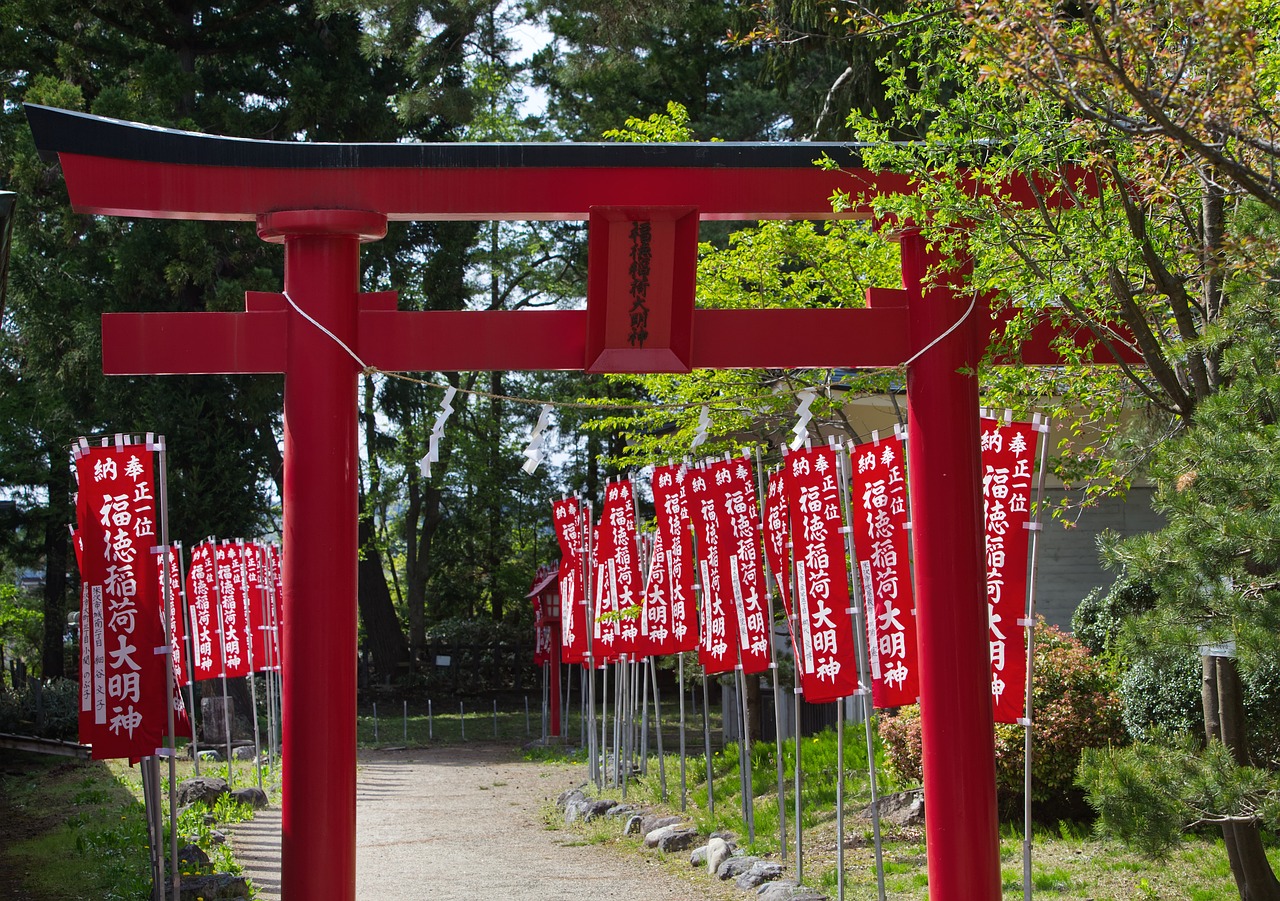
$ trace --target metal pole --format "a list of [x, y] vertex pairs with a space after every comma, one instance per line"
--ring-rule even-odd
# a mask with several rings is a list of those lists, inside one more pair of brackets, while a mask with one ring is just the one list
[[1046, 472], [1046, 457], [1049, 434], [1049, 421], [1047, 417], [1042, 423], [1038, 414], [1032, 420], [1040, 435], [1040, 453], [1034, 521], [1031, 525], [1030, 572], [1026, 616], [1027, 654], [1024, 721], [1024, 813], [1023, 876], [1024, 898], [1028, 901], [1032, 895], [1032, 811], [1031, 796], [1032, 788], [1031, 761], [1033, 737], [1034, 629], [1039, 540], [1042, 528], [1042, 514]]
[[216, 561], [216, 542], [212, 536], [205, 540], [209, 550], [210, 562], [214, 576], [214, 592], [217, 605], [217, 628], [219, 636], [221, 673], [221, 679], [223, 690], [222, 707], [226, 746], [226, 760], [229, 788], [234, 786], [234, 778], [232, 756], [232, 741], [229, 711], [229, 697], [226, 672], [226, 638], [222, 608], [221, 584]]
[[639, 766], [642, 775], [647, 775], [648, 754], [649, 716], [649, 693], [651, 680], [648, 675], [651, 670], [651, 658], [646, 657], [636, 665], [636, 676], [641, 685], [641, 708]]
[[794, 713], [795, 729], [794, 810], [796, 861], [796, 883], [803, 883], [803, 852], [802, 799], [803, 778], [802, 773], [802, 745], [801, 734], [802, 718], [801, 714], [802, 702], [802, 692], [800, 681], [799, 665], [795, 666], [796, 676]]
[[[771, 571], [767, 553], [763, 558], [765, 582], [765, 595], [770, 636], [770, 662], [769, 667], [774, 707], [776, 777], [780, 859], [785, 867], [787, 856], [786, 815], [785, 804], [785, 780], [783, 754], [782, 697], [778, 675], [776, 636], [774, 632], [775, 616], [772, 586], [776, 577]], [[761, 451], [758, 446], [755, 451], [758, 500], [758, 507], [761, 517], [761, 528], [763, 533], [767, 494], [764, 487], [764, 470], [762, 466]]]
[[742, 731], [740, 747], [742, 790], [742, 803], [745, 823], [747, 827], [749, 842], [754, 843], [755, 839], [754, 820], [754, 801], [752, 779], [752, 769], [749, 721], [746, 698], [746, 674], [740, 663], [736, 670]]
[[374, 742], [375, 744], [379, 743], [379, 728], [377, 708], [376, 702], [373, 702], [372, 706], [373, 718]]
[[707, 675], [704, 667], [702, 675], [703, 730], [704, 736], [704, 750], [706, 766], [708, 799], [708, 814], [714, 814], [714, 783], [712, 767], [711, 746], [709, 719], [709, 691], [707, 681]]
[[179, 596], [181, 603], [181, 613], [187, 620], [186, 634], [188, 643], [187, 664], [188, 712], [191, 729], [191, 744], [195, 775], [200, 776], [200, 759], [198, 741], [198, 729], [196, 725], [196, 709], [194, 689], [195, 685], [193, 653], [195, 643], [193, 638], [195, 621], [187, 606], [185, 562], [181, 542], [174, 542], [171, 546], [176, 549], [179, 572]]
[[257, 709], [256, 681], [253, 670], [253, 656], [254, 640], [251, 613], [252, 606], [250, 598], [247, 573], [247, 567], [245, 563], [245, 546], [243, 540], [237, 539], [241, 583], [244, 588], [245, 603], [242, 611], [245, 619], [246, 650], [249, 667], [247, 678], [250, 690], [251, 702], [251, 719], [253, 727], [254, 745], [254, 770], [257, 774], [258, 788], [265, 793], [260, 763], [261, 759], [261, 745]]
[[407, 699], [402, 701], [403, 707], [403, 740], [407, 745], [408, 737]]
[[685, 682], [684, 671], [685, 653], [681, 652], [677, 657], [679, 705], [679, 743], [680, 765], [680, 808], [682, 812], [687, 811], [687, 794], [686, 731]]
[[878, 782], [875, 759], [873, 725], [874, 710], [870, 682], [869, 650], [866, 646], [869, 633], [864, 623], [867, 607], [862, 598], [860, 581], [855, 574], [857, 570], [853, 536], [850, 486], [851, 478], [850, 444], [844, 453], [837, 452], [838, 472], [841, 481], [842, 513], [846, 538], [846, 549], [851, 562], [852, 604], [850, 612], [852, 616], [853, 638], [858, 668], [859, 686], [857, 693], [862, 702], [871, 804], [874, 851], [879, 901], [885, 901], [886, 893], [879, 805]]
[[466, 740], [465, 731], [465, 714], [464, 703], [460, 701], [459, 703], [460, 717], [460, 734], [462, 742]]
[[661, 716], [661, 708], [657, 672], [656, 661], [650, 658], [648, 666], [653, 690], [653, 701], [656, 744], [659, 768], [660, 794], [661, 800], [665, 802], [668, 796], [665, 772], [665, 757]]
[[845, 702], [842, 698], [837, 701], [837, 767], [836, 790], [836, 815], [837, 841], [836, 845], [837, 889], [837, 901], [844, 901], [844, 714]]
[[[165, 681], [168, 740], [167, 749], [169, 780], [170, 862], [172, 897], [177, 901], [181, 898], [181, 879], [178, 858], [176, 753], [176, 732], [174, 707], [175, 687], [174, 659], [175, 649], [171, 646], [174, 638], [173, 618], [176, 611], [171, 582], [171, 560], [172, 548], [170, 544], [167, 502], [167, 455], [164, 436], [160, 435], [156, 443], [158, 454], [158, 500], [160, 517], [163, 578], [163, 615], [166, 634], [166, 645], [170, 645], [165, 668], [166, 676]], [[162, 868], [156, 881], [157, 887], [163, 883]], [[157, 833], [158, 844], [162, 839], [162, 830]], [[160, 788], [158, 777], [156, 787], [158, 793]]]
[[429, 740], [434, 740], [433, 709], [432, 704], [432, 700], [428, 698], [428, 716], [429, 736]]

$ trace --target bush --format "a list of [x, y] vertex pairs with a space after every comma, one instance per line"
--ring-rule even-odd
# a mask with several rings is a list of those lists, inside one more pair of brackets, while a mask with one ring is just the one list
[[1137, 741], [1151, 741], [1154, 733], [1199, 733], [1203, 731], [1203, 711], [1200, 692], [1201, 664], [1197, 654], [1185, 652], [1139, 657], [1121, 674], [1118, 692], [1122, 703], [1124, 724], [1129, 734]]
[[[1082, 643], [1038, 618], [1035, 630], [1035, 682], [1033, 688], [1034, 721], [1032, 771], [1032, 798], [1040, 818], [1049, 820], [1087, 815], [1083, 795], [1074, 782], [1080, 755], [1085, 748], [1105, 746], [1126, 740], [1113, 680]], [[888, 761], [901, 781], [922, 781], [922, 746], [919, 707], [914, 705], [881, 720], [879, 726]], [[996, 726], [997, 793], [1001, 810], [1006, 813], [1020, 808], [1023, 794], [1024, 729], [1018, 726], [1000, 724]]]
[[12, 691], [0, 691], [0, 732], [73, 741], [77, 739], [79, 694], [77, 681], [69, 679], [55, 679], [41, 686], [39, 694], [30, 684]]
[[1123, 574], [1105, 591], [1099, 587], [1091, 590], [1073, 612], [1071, 620], [1072, 633], [1094, 656], [1102, 656], [1114, 651], [1116, 641], [1129, 617], [1154, 609], [1158, 597], [1154, 588], [1149, 582]]

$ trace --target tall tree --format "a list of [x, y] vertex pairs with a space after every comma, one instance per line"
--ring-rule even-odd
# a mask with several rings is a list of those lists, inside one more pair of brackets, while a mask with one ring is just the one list
[[38, 102], [154, 124], [260, 138], [393, 139], [395, 124], [384, 99], [395, 92], [396, 68], [367, 64], [355, 50], [361, 31], [354, 15], [317, 15], [314, 3], [281, 5], [245, 0], [229, 3], [104, 2], [63, 4], [54, 9], [16, 0], [0, 7], [0, 19], [23, 27], [5, 28], [0, 39], [6, 70], [0, 129], [0, 178], [23, 195], [22, 215], [17, 221], [3, 348], [0, 483], [26, 490], [22, 514], [44, 526], [46, 676], [60, 675], [69, 559], [65, 525], [72, 517], [66, 449], [76, 434], [153, 430], [169, 437], [173, 536], [191, 541], [209, 534], [254, 535], [270, 527], [273, 481], [279, 478], [278, 418], [279, 378], [102, 379], [97, 316], [112, 310], [236, 309], [246, 289], [271, 290], [279, 286], [280, 256], [240, 226], [91, 219], [71, 214], [57, 170], [35, 156], [18, 101]]

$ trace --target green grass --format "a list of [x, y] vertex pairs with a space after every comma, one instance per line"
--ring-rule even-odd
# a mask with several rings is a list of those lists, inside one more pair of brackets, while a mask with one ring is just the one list
[[[1097, 839], [1088, 823], [1037, 824], [1033, 833], [1031, 878], [1034, 895], [1065, 901], [1153, 901], [1191, 898], [1195, 901], [1239, 901], [1221, 840], [1212, 835], [1192, 836], [1166, 860], [1150, 860], [1116, 842]], [[737, 747], [731, 744], [713, 755], [714, 815], [708, 811], [701, 734], [690, 737], [688, 762], [690, 817], [701, 831], [729, 830], [753, 853], [778, 858], [776, 767], [772, 742], [752, 745], [756, 840], [748, 846], [740, 808]], [[837, 883], [835, 844], [835, 797], [836, 741], [833, 731], [803, 740], [805, 882], [834, 896]], [[869, 784], [861, 726], [849, 726], [845, 739], [845, 888], [848, 899], [875, 898], [876, 875], [870, 823], [856, 815], [869, 801]], [[892, 899], [924, 901], [929, 894], [923, 829], [885, 828], [883, 860], [887, 895]], [[660, 802], [656, 759], [648, 761], [648, 773], [629, 786], [627, 801], [661, 812], [679, 812], [679, 758], [670, 754], [666, 761], [668, 801]], [[1021, 821], [1001, 825], [1001, 894], [1010, 901], [1023, 898], [1023, 836]], [[789, 850], [787, 878], [794, 878], [793, 770], [794, 742], [788, 742], [782, 751], [786, 780], [785, 804]], [[631, 848], [615, 838], [607, 842], [602, 830], [619, 831], [621, 823], [607, 821], [609, 826], [591, 825], [589, 843]], [[878, 771], [881, 790], [898, 790], [890, 775], [881, 766]], [[1268, 846], [1274, 867], [1280, 872], [1280, 846], [1272, 837]], [[619, 789], [606, 785], [600, 796], [620, 798]]]
[[[140, 771], [119, 761], [75, 761], [40, 755], [6, 752], [5, 763], [10, 772], [0, 778], [0, 798], [4, 798], [4, 814], [20, 826], [0, 850], [8, 872], [23, 874], [22, 889], [39, 901], [143, 901], [150, 897], [150, 875]], [[193, 809], [179, 819], [179, 835], [194, 840], [212, 857], [211, 871], [240, 873], [227, 845], [214, 845], [211, 830], [251, 817], [252, 809], [223, 798], [211, 809]], [[235, 785], [257, 784], [252, 763], [235, 764]], [[202, 775], [227, 775], [226, 764], [201, 766]], [[193, 775], [193, 765], [185, 760], [177, 763], [179, 781]], [[213, 814], [214, 825], [204, 823], [204, 814]], [[167, 815], [165, 849], [169, 847]]]

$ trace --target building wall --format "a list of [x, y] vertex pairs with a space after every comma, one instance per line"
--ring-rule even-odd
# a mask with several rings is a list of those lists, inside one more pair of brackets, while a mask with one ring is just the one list
[[[1117, 574], [1103, 568], [1099, 561], [1097, 538], [1108, 529], [1125, 536], [1158, 529], [1164, 525], [1163, 518], [1151, 509], [1152, 487], [1134, 487], [1125, 499], [1106, 499], [1096, 507], [1083, 511], [1072, 528], [1066, 528], [1061, 521], [1046, 520], [1040, 541], [1036, 599], [1037, 610], [1048, 622], [1069, 629], [1071, 616], [1076, 606], [1093, 588], [1111, 586]], [[1045, 494], [1052, 505], [1061, 502], [1063, 490], [1048, 488]]]

